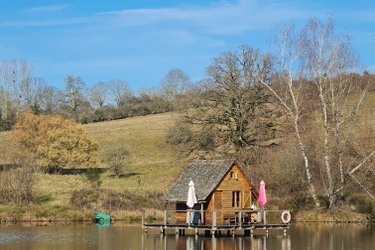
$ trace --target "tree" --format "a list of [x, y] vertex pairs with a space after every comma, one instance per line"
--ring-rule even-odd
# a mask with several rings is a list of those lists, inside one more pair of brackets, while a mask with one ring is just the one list
[[95, 188], [99, 187], [102, 183], [100, 176], [100, 171], [98, 169], [90, 168], [91, 169], [87, 169], [86, 173], [85, 171], [85, 176], [88, 181], [93, 188]]
[[[308, 190], [317, 207], [321, 206], [314, 183], [320, 180], [324, 190], [323, 196], [327, 198], [328, 202], [327, 207], [335, 206], [339, 192], [343, 190], [348, 178], [353, 176], [355, 172], [362, 168], [375, 153], [372, 151], [360, 157], [344, 161], [344, 153], [351, 147], [350, 143], [353, 138], [351, 134], [356, 115], [363, 102], [367, 89], [356, 89], [355, 84], [348, 75], [349, 70], [355, 66], [356, 60], [348, 37], [335, 34], [333, 21], [329, 20], [324, 23], [312, 18], [307, 23], [298, 34], [293, 25], [284, 26], [280, 29], [279, 37], [276, 41], [278, 49], [277, 58], [279, 70], [277, 81], [272, 84], [264, 80], [260, 81], [278, 100], [286, 112], [293, 120], [294, 131], [301, 155], [304, 160], [304, 168]], [[311, 120], [303, 120], [303, 110], [307, 102], [307, 97], [315, 102], [318, 109], [314, 111], [319, 113], [320, 119], [314, 120], [317, 135], [315, 137], [316, 148], [322, 149], [316, 154], [318, 159], [313, 159], [314, 154], [307, 152], [306, 127]], [[324, 174], [321, 176], [312, 174], [311, 165], [313, 161], [318, 163], [321, 168], [318, 172]], [[345, 167], [343, 162], [347, 162]]]
[[42, 91], [42, 96], [43, 96], [41, 105], [42, 109], [46, 111], [47, 114], [50, 114], [57, 110], [64, 102], [64, 93], [63, 91], [51, 86], [46, 86]]
[[82, 127], [71, 121], [57, 117], [47, 116], [38, 116], [28, 113], [21, 113], [18, 118], [16, 123], [11, 133], [11, 142], [16, 143], [17, 147], [32, 154], [34, 158], [39, 166], [55, 168], [66, 167], [91, 167], [95, 165], [97, 161], [97, 154], [98, 146], [96, 142], [86, 133]]
[[110, 80], [108, 84], [110, 96], [113, 98], [115, 103], [116, 103], [117, 107], [119, 107], [127, 102], [132, 96], [132, 92], [127, 81], [123, 80], [116, 79], [114, 80]]
[[89, 93], [89, 97], [92, 104], [92, 106], [102, 108], [106, 102], [108, 98], [108, 86], [106, 83], [102, 82], [99, 82], [93, 86], [90, 90]]
[[77, 111], [78, 107], [82, 104], [82, 95], [83, 97], [82, 91], [85, 85], [85, 84], [79, 76], [75, 77], [71, 75], [68, 75], [65, 80], [65, 88], [67, 101], [69, 105], [73, 112]]
[[118, 140], [104, 150], [102, 152], [101, 157], [106, 164], [111, 168], [114, 173], [116, 177], [120, 177], [124, 172], [125, 168], [130, 164], [131, 160], [131, 156], [126, 146], [122, 140]]
[[36, 164], [33, 156], [25, 147], [21, 147], [17, 142], [12, 142], [11, 145], [7, 145], [7, 148], [5, 154], [5, 158], [9, 165], [3, 165], [3, 169], [0, 173], [0, 203], [5, 203], [26, 204], [32, 202], [33, 198], [32, 191], [34, 183], [34, 172]]
[[[5, 60], [0, 63], [0, 95], [1, 93], [0, 102], [0, 122], [7, 124], [12, 124], [15, 116], [25, 106], [25, 102], [23, 92], [29, 86], [29, 82], [31, 77], [31, 65], [24, 60]], [[9, 125], [5, 125], [6, 128], [9, 128]]]
[[194, 145], [200, 145], [199, 147], [204, 150], [208, 149], [221, 148], [222, 152], [236, 152], [246, 149], [253, 149], [262, 145], [267, 145], [265, 142], [275, 138], [275, 117], [270, 105], [269, 95], [265, 93], [264, 88], [258, 81], [258, 74], [266, 78], [270, 77], [272, 66], [270, 58], [266, 55], [261, 54], [259, 50], [253, 49], [247, 46], [242, 46], [238, 51], [232, 52], [224, 53], [214, 59], [212, 64], [208, 68], [208, 77], [197, 108], [188, 111], [184, 122], [194, 125]]
[[27, 83], [22, 90], [25, 106], [30, 108], [33, 109], [34, 114], [35, 113], [40, 113], [42, 106], [44, 96], [43, 93], [47, 87], [47, 84], [44, 78], [38, 77], [32, 77]]
[[191, 83], [188, 75], [181, 70], [179, 69], [171, 69], [163, 79], [162, 78], [161, 85], [161, 96], [166, 100], [171, 103], [172, 107], [176, 108], [176, 106], [178, 103], [178, 99], [183, 95], [190, 89], [191, 85]]

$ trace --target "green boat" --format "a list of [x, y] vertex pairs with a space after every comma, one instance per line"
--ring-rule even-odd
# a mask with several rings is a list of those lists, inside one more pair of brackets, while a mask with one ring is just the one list
[[112, 220], [112, 218], [109, 214], [105, 214], [105, 213], [100, 212], [95, 215], [95, 223], [103, 225], [104, 224], [110, 224]]

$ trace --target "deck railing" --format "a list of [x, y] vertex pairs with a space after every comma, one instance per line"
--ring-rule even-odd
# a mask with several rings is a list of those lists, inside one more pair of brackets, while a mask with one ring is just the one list
[[[147, 224], [153, 224], [166, 225], [171, 224], [175, 225], [210, 226], [214, 227], [219, 226], [233, 226], [240, 227], [243, 225], [248, 225], [285, 224], [289, 224], [290, 220], [290, 214], [289, 210], [259, 210], [237, 209], [207, 210], [195, 210], [191, 209], [185, 210], [174, 210], [166, 209], [164, 211], [162, 220], [154, 218], [148, 218], [147, 222], [143, 213], [142, 220], [142, 225]], [[199, 219], [194, 217], [199, 215]]]

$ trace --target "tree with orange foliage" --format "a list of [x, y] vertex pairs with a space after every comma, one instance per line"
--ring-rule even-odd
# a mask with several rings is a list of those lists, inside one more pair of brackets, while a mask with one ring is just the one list
[[11, 133], [11, 142], [32, 154], [38, 165], [44, 167], [48, 167], [55, 169], [67, 167], [71, 168], [88, 167], [95, 166], [97, 161], [98, 144], [93, 140], [81, 126], [71, 121], [59, 117], [49, 116], [37, 116], [30, 113], [21, 113], [18, 117], [17, 121]]

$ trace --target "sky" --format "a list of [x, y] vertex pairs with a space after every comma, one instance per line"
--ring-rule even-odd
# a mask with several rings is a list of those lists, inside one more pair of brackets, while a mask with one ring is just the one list
[[193, 82], [206, 76], [206, 69], [215, 57], [224, 52], [236, 50], [240, 46], [245, 44], [266, 51], [270, 49], [270, 42], [275, 35], [274, 26], [294, 21], [297, 25], [304, 23], [307, 18], [314, 17], [324, 20], [332, 16], [335, 20], [337, 32], [351, 35], [354, 48], [364, 68], [371, 70], [375, 69], [375, 1], [371, 0], [352, 1], [336, 0], [222, 0], [218, 1], [210, 0], [148, 0], [116, 0], [61, 0], [0, 0], [0, 60], [24, 59], [33, 66], [33, 76], [45, 78], [50, 85], [63, 88], [66, 75], [80, 76], [89, 88], [98, 82], [118, 79], [127, 80], [134, 91], [157, 88], [165, 75], [172, 69], [182, 69]]

